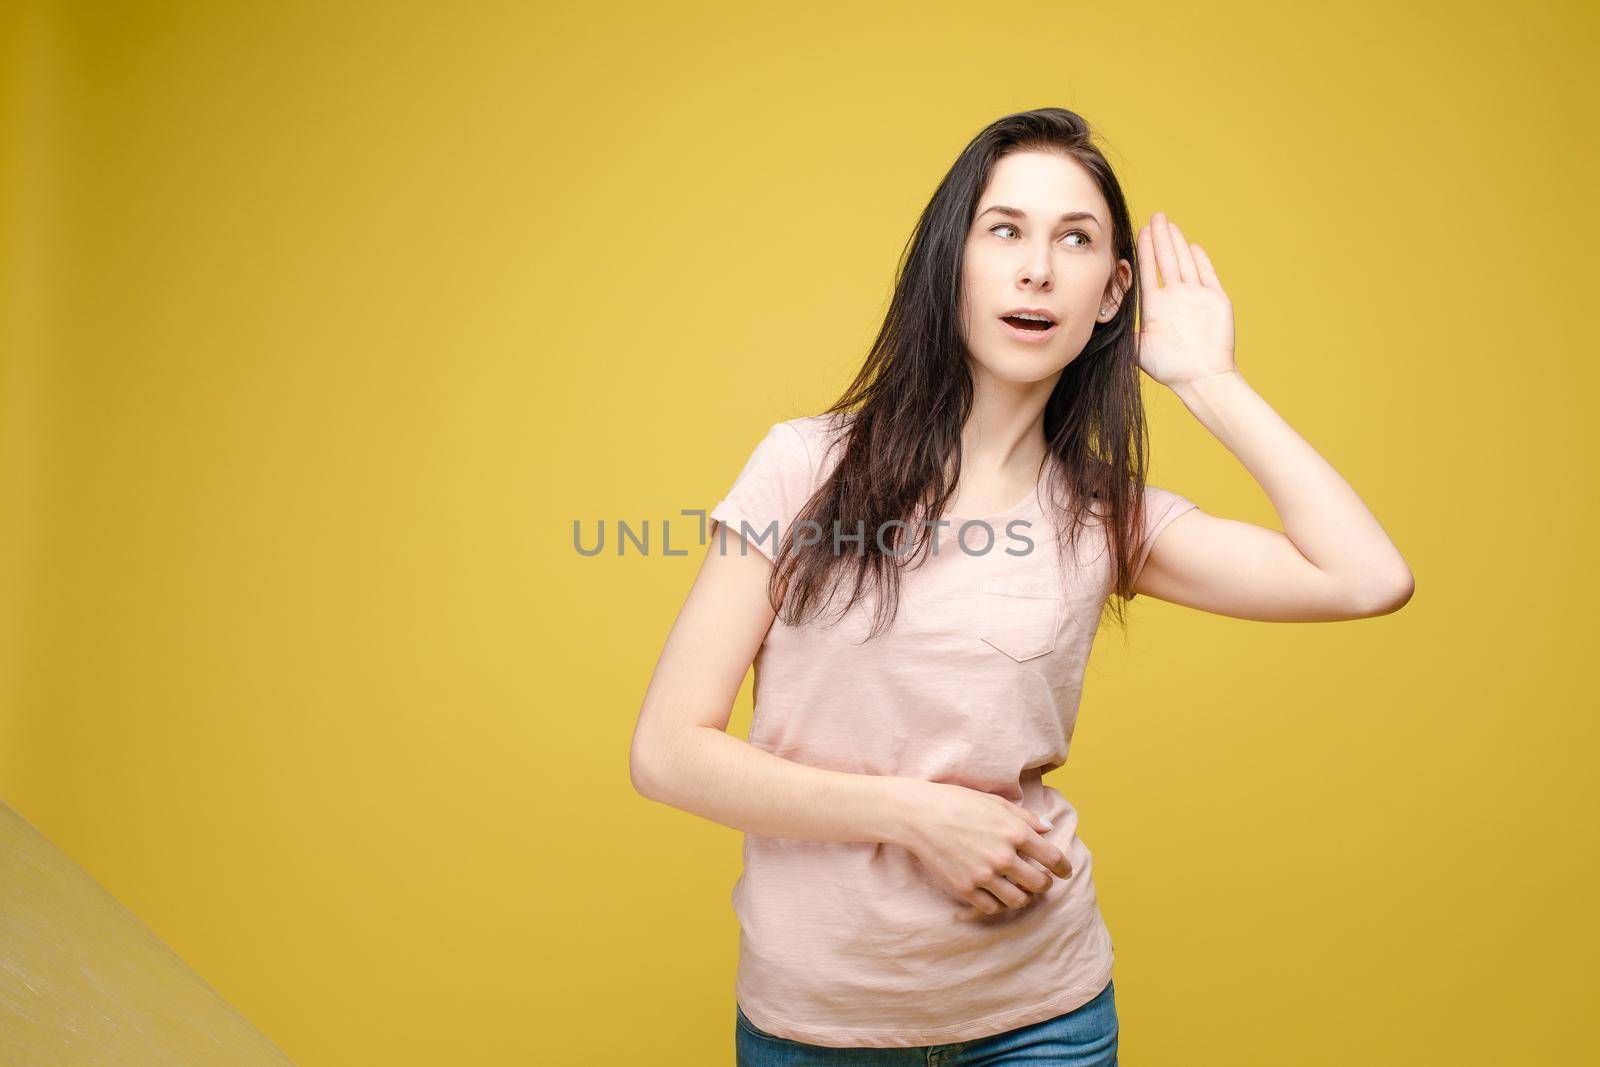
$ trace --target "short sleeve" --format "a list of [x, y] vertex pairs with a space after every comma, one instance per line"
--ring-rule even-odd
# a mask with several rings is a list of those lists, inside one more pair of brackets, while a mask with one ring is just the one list
[[1152, 485], [1146, 485], [1144, 489], [1144, 504], [1143, 527], [1139, 544], [1132, 562], [1133, 582], [1137, 580], [1156, 540], [1171, 522], [1187, 511], [1199, 507], [1196, 503], [1181, 495], [1166, 489]]
[[720, 551], [748, 553], [742, 546], [736, 548], [737, 534], [776, 564], [777, 552], [793, 521], [810, 496], [812, 473], [808, 444], [798, 429], [789, 422], [776, 422], [752, 452], [731, 488], [708, 515], [728, 528], [727, 535], [714, 528], [710, 533]]

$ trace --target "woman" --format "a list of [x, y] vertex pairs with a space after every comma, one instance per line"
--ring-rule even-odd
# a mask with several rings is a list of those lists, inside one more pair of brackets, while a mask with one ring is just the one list
[[[827, 412], [774, 424], [711, 517], [711, 546], [653, 673], [632, 743], [631, 776], [643, 795], [744, 831], [744, 871], [731, 894], [741, 928], [735, 1023], [738, 1063], [1117, 1063], [1112, 941], [1102, 921], [1074, 808], [1041, 777], [1066, 762], [1085, 665], [1103, 610], [1122, 622], [1122, 603], [1140, 594], [1235, 618], [1275, 621], [1356, 619], [1396, 611], [1413, 591], [1408, 565], [1349, 485], [1246, 384], [1234, 362], [1232, 308], [1207, 255], [1159, 211], [1133, 236], [1121, 187], [1079, 115], [1051, 107], [1001, 118], [966, 146], [922, 215], [903, 263], [886, 321], [856, 381]], [[1213, 516], [1179, 494], [1147, 484], [1139, 370], [1175, 392], [1271, 497], [1286, 532]], [[756, 670], [754, 715], [748, 743], [725, 733], [733, 699], [751, 662]]]

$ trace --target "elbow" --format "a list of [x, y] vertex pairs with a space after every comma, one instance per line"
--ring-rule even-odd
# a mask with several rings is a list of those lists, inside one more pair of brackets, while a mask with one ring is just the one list
[[648, 799], [679, 808], [693, 798], [704, 769], [699, 743], [705, 731], [725, 732], [715, 727], [695, 725], [658, 724], [636, 731], [629, 757], [630, 780], [636, 792]]
[[1397, 597], [1392, 610], [1398, 610], [1406, 604], [1413, 596], [1415, 589], [1414, 577], [1409, 569], [1405, 569], [1403, 581], [1399, 585], [1397, 591]]
[[635, 738], [629, 757], [630, 781], [636, 792], [645, 798], [676, 807], [679, 790], [674, 786], [684, 777], [676, 770], [684, 765], [677, 738], [672, 731], [641, 731]]
[[662, 793], [652, 748], [636, 736], [629, 754], [629, 772], [631, 785], [639, 795], [647, 799], [661, 801]]
[[1373, 617], [1391, 614], [1398, 611], [1408, 603], [1415, 591], [1414, 577], [1408, 568], [1402, 565], [1399, 574], [1380, 583], [1375, 583], [1360, 597], [1359, 612], [1361, 617]]

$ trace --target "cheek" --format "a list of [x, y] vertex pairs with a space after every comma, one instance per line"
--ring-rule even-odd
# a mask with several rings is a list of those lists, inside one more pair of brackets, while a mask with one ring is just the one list
[[962, 309], [963, 313], [969, 313], [987, 285], [986, 273], [980, 257], [969, 254], [963, 259], [961, 288]]
[[985, 255], [980, 251], [969, 251], [963, 259], [963, 291], [969, 295], [986, 292], [991, 292], [1003, 271], [999, 269], [995, 257]]
[[1105, 266], [1086, 259], [1073, 265], [1061, 277], [1064, 296], [1068, 296], [1073, 306], [1085, 311], [1097, 311], [1108, 276]]

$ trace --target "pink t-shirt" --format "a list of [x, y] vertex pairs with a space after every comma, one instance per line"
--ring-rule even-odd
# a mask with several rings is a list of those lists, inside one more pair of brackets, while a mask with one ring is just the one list
[[[1077, 812], [1041, 775], [1066, 762], [1087, 660], [1113, 576], [1103, 536], [1081, 534], [1075, 561], [1062, 572], [1042, 482], [1026, 500], [983, 520], [994, 535], [974, 525], [957, 544], [958, 516], [940, 533], [940, 551], [903, 573], [899, 611], [890, 629], [865, 644], [874, 600], [869, 597], [830, 627], [815, 620], [796, 628], [775, 620], [754, 660], [753, 745], [795, 762], [844, 772], [915, 777], [993, 792], [1044, 816], [1054, 824], [1045, 837], [1068, 855], [1073, 871], [1023, 908], [959, 919], [971, 906], [942, 886], [908, 849], [885, 843], [823, 842], [745, 834], [742, 872], [731, 893], [741, 931], [735, 1000], [756, 1026], [782, 1038], [826, 1046], [908, 1047], [978, 1039], [1069, 1012], [1101, 993], [1112, 975], [1113, 945], [1096, 904], [1090, 852], [1077, 835]], [[775, 423], [753, 452], [727, 495], [710, 511], [710, 536], [728, 552], [743, 551], [739, 533], [770, 558], [805, 501], [838, 463], [836, 416], [816, 415]], [[1136, 565], [1141, 567], [1157, 534], [1195, 503], [1167, 490], [1147, 485], [1145, 528]], [[775, 537], [760, 537], [776, 521]]]

